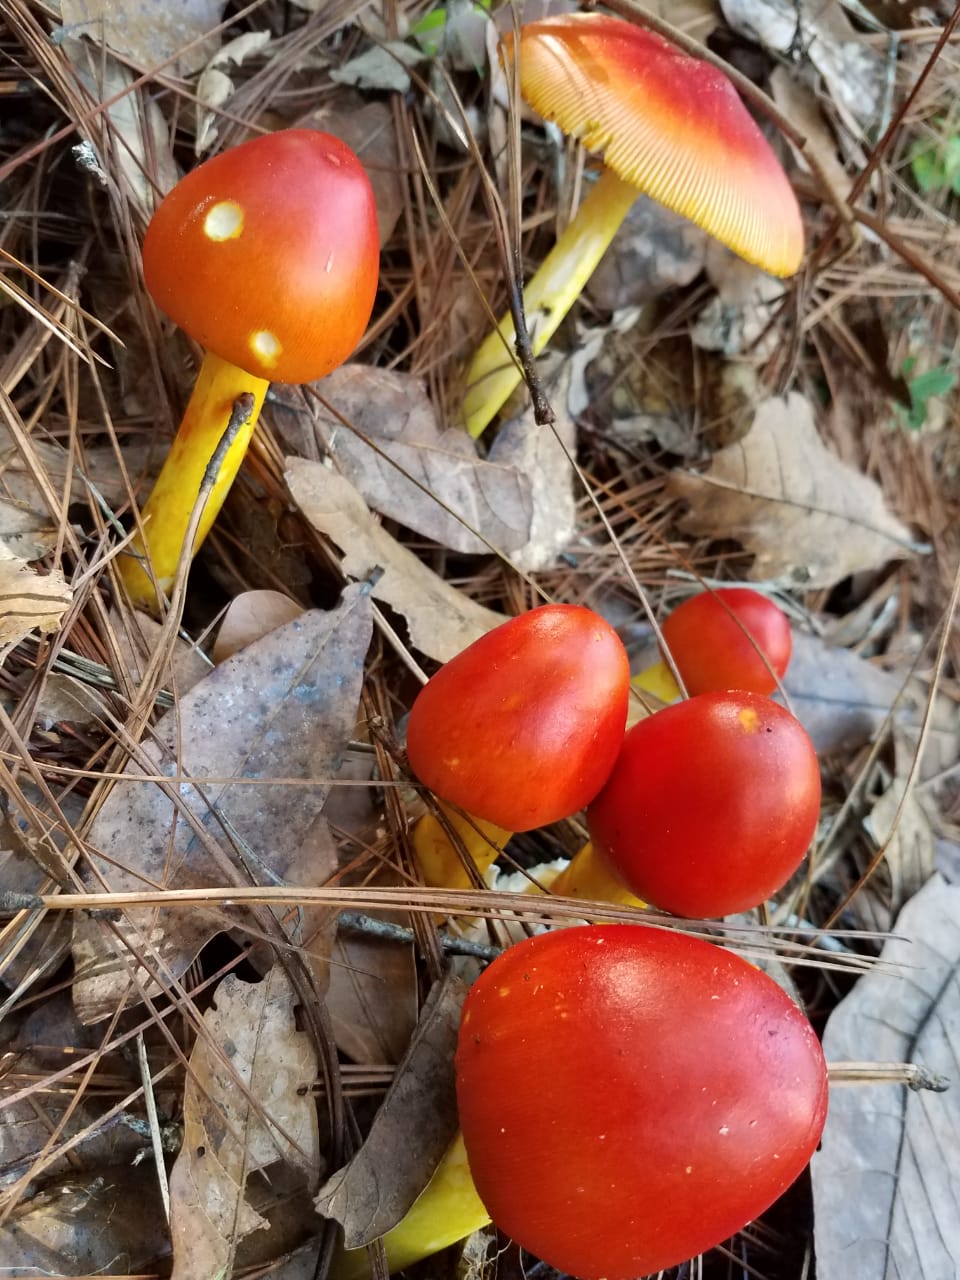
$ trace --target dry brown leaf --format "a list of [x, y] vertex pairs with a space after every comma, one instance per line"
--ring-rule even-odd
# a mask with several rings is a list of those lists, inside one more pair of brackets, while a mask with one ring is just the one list
[[434, 986], [422, 1010], [415, 1037], [376, 1116], [366, 1141], [350, 1162], [331, 1177], [321, 1189], [315, 1202], [318, 1212], [342, 1223], [345, 1248], [359, 1248], [383, 1235], [399, 1222], [426, 1185], [457, 1129], [453, 1065], [462, 1005], [469, 987], [459, 979], [450, 975]]
[[796, 392], [784, 398], [771, 398], [759, 404], [751, 430], [741, 441], [717, 452], [705, 474], [675, 471], [668, 482], [673, 494], [691, 503], [682, 527], [690, 534], [738, 539], [755, 557], [749, 576], [754, 580], [774, 581], [787, 586], [829, 587], [850, 574], [882, 566], [892, 559], [904, 558], [916, 550], [908, 529], [887, 509], [880, 486], [835, 456], [819, 439], [810, 404]]
[[559, 554], [568, 546], [576, 531], [576, 499], [579, 484], [570, 461], [576, 450], [576, 426], [567, 409], [572, 370], [568, 362], [550, 391], [555, 415], [553, 427], [536, 425], [532, 407], [502, 427], [490, 451], [490, 461], [505, 464], [530, 478], [532, 506], [528, 536], [522, 545], [512, 551], [510, 558], [512, 564], [522, 571], [535, 571], [553, 564]]
[[783, 306], [785, 284], [740, 258], [717, 240], [709, 237], [704, 254], [705, 271], [716, 292], [698, 312], [690, 334], [695, 347], [730, 357], [749, 352], [752, 359], [760, 360], [772, 354], [780, 340], [775, 318]]
[[530, 537], [532, 497], [529, 473], [508, 462], [485, 461], [477, 455], [476, 445], [463, 430], [442, 430], [420, 380], [408, 374], [353, 363], [334, 371], [318, 385], [320, 395], [357, 429], [353, 431], [311, 397], [310, 408], [285, 424], [287, 436], [300, 435], [299, 449], [307, 458], [328, 454], [370, 507], [447, 547], [465, 554], [485, 554], [491, 545], [507, 553], [522, 547]]
[[[160, 623], [143, 612], [127, 613], [122, 616], [113, 609], [110, 616], [117, 640], [119, 652], [134, 683], [139, 684], [141, 675], [155, 651], [163, 629]], [[211, 672], [211, 663], [197, 646], [178, 636], [173, 643], [163, 674], [169, 688], [181, 697]]]
[[[804, 725], [820, 756], [842, 751], [849, 754], [873, 740], [896, 703], [895, 731], [912, 733], [922, 718], [926, 687], [919, 681], [910, 681], [904, 694], [904, 679], [845, 649], [830, 645], [818, 638], [795, 630], [791, 660], [784, 683], [790, 707]], [[951, 768], [960, 753], [960, 727], [952, 700], [944, 698], [934, 706], [928, 732], [924, 762], [931, 760], [934, 772]], [[924, 766], [920, 778], [929, 776]]]
[[704, 43], [719, 24], [714, 0], [639, 0], [639, 7], [671, 23], [675, 27]]
[[337, 84], [353, 86], [359, 89], [389, 92], [406, 93], [410, 87], [410, 77], [405, 68], [422, 63], [425, 59], [421, 52], [405, 42], [396, 40], [385, 40], [381, 43], [368, 46], [355, 56], [329, 71], [330, 78]]
[[[156, 205], [158, 187], [161, 195], [177, 181], [178, 174], [171, 147], [167, 123], [159, 107], [151, 96], [133, 90], [134, 74], [99, 45], [87, 40], [68, 38], [61, 42], [64, 53], [74, 67], [78, 78], [97, 102], [112, 103], [104, 110], [113, 136], [111, 153], [107, 155], [94, 151], [94, 135], [87, 136], [90, 156], [80, 155], [79, 162], [93, 172], [103, 186], [122, 185], [127, 198], [147, 217]], [[86, 30], [99, 35], [98, 27]]]
[[179, 0], [175, 3], [159, 3], [155, 0], [60, 0], [60, 10], [65, 28], [77, 28], [72, 34], [84, 33], [95, 39], [102, 39], [106, 46], [145, 70], [167, 60], [188, 45], [194, 45], [164, 69], [170, 76], [186, 76], [200, 70], [209, 58], [218, 41], [218, 36], [202, 41], [197, 39], [218, 25], [225, 6], [225, 0]]
[[612, 312], [624, 308], [642, 306], [660, 297], [669, 290], [690, 284], [703, 268], [707, 234], [693, 223], [646, 196], [640, 194], [630, 208], [610, 246], [586, 286], [586, 292], [598, 309]]
[[727, 22], [736, 32], [783, 54], [800, 48], [821, 74], [836, 107], [850, 126], [858, 121], [865, 126], [874, 126], [881, 113], [886, 73], [884, 56], [851, 24], [838, 0], [821, 0], [815, 5], [797, 5], [791, 0], [720, 0], [720, 7]]
[[[68, 476], [70, 453], [60, 445], [31, 437], [30, 447], [37, 470], [43, 473], [55, 492], [67, 502], [83, 500], [87, 493], [87, 482], [110, 506], [120, 506], [126, 499], [126, 488], [119, 470], [115, 451], [106, 447], [92, 447], [84, 451], [83, 466], [76, 465]], [[42, 523], [46, 504], [44, 494], [34, 478], [34, 469], [24, 459], [6, 424], [0, 423], [0, 471], [5, 498], [31, 513]], [[154, 443], [134, 441], [124, 444], [124, 460], [131, 475], [148, 474], [154, 469], [149, 465], [157, 453]]]
[[960, 1187], [957, 1180], [957, 1138], [960, 1122], [960, 887], [948, 886], [936, 875], [902, 910], [881, 955], [887, 967], [865, 974], [830, 1016], [823, 1038], [828, 1061], [910, 1062], [953, 1081], [953, 1087], [942, 1093], [890, 1084], [831, 1089], [830, 1107], [821, 1147], [812, 1162], [817, 1280], [946, 1280], [960, 1274]]
[[46, 633], [58, 630], [64, 613], [70, 605], [73, 594], [58, 567], [43, 577], [23, 561], [10, 559], [0, 559], [0, 645], [15, 644], [36, 628]]
[[56, 544], [58, 534], [56, 526], [38, 513], [11, 501], [0, 499], [0, 559], [28, 562], [40, 559]]
[[[143, 748], [143, 761], [133, 760], [101, 808], [86, 839], [91, 859], [112, 890], [134, 890], [147, 885], [317, 884], [329, 874], [321, 812], [354, 726], [373, 618], [368, 591], [363, 585], [346, 588], [336, 611], [310, 611], [227, 660], [181, 699], [178, 708], [164, 716]], [[157, 989], [101, 922], [78, 917], [74, 927], [75, 1005], [84, 1022], [106, 1017], [125, 1001], [139, 1000], [138, 983]], [[205, 943], [226, 925], [217, 915], [200, 911], [129, 909], [115, 927], [137, 953], [155, 947], [168, 971], [178, 977]], [[186, 779], [167, 788], [139, 780], [142, 772]], [[291, 926], [296, 934], [313, 927], [297, 918]], [[187, 813], [209, 839], [195, 834]]]
[[304, 612], [303, 608], [284, 593], [267, 589], [244, 592], [234, 598], [227, 610], [212, 649], [213, 663], [219, 664], [243, 648], [296, 618]]
[[[770, 77], [771, 94], [778, 107], [805, 139], [807, 151], [813, 154], [837, 192], [843, 193], [849, 184], [845, 168], [838, 156], [837, 141], [825, 118], [818, 98], [812, 87], [797, 75], [795, 68], [778, 65], [773, 70]], [[803, 156], [797, 153], [798, 163], [807, 169]]]
[[448, 584], [387, 533], [373, 517], [359, 492], [344, 478], [318, 463], [287, 457], [285, 477], [293, 499], [313, 527], [330, 538], [343, 552], [342, 569], [348, 577], [365, 582], [378, 568], [384, 571], [372, 587], [373, 595], [406, 617], [412, 645], [423, 653], [443, 663], [492, 628], [506, 620], [504, 616], [481, 606]]
[[242, 34], [229, 41], [213, 54], [202, 71], [197, 82], [198, 116], [194, 146], [195, 155], [200, 156], [213, 147], [219, 134], [218, 123], [220, 116], [216, 109], [222, 106], [234, 91], [234, 84], [231, 77], [223, 68], [233, 65], [240, 67], [246, 59], [261, 52], [269, 45], [271, 38], [270, 31], [253, 31]]
[[[13, 1095], [24, 1082], [37, 1082], [50, 1072], [61, 1069], [69, 1057], [75, 1061], [102, 1043], [101, 1031], [83, 1028], [75, 1018], [67, 992], [25, 1006], [32, 1009], [11, 1039], [3, 1038], [10, 1071], [4, 1082], [4, 1097], [0, 1115], [0, 1178], [6, 1195], [11, 1182], [21, 1176], [27, 1182], [39, 1153], [47, 1148], [53, 1128], [58, 1135], [52, 1149], [46, 1151], [44, 1168], [33, 1175], [34, 1185], [75, 1175], [79, 1167], [108, 1171], [124, 1164], [128, 1170], [137, 1155], [144, 1150], [144, 1136], [125, 1124], [101, 1124], [103, 1107], [90, 1093], [79, 1099], [66, 1090], [43, 1091], [40, 1106], [37, 1093], [14, 1100]], [[39, 1206], [36, 1217], [28, 1213], [29, 1224], [20, 1240], [23, 1248], [45, 1248], [54, 1243], [50, 1233], [64, 1232], [64, 1244], [70, 1237], [70, 1227], [48, 1205]], [[2, 1264], [12, 1262], [7, 1249], [8, 1237], [0, 1227], [0, 1275], [4, 1275]], [[44, 940], [55, 971], [62, 955], [48, 936]], [[15, 881], [7, 877], [7, 867], [0, 864], [0, 883], [13, 889]], [[3, 1025], [8, 1037], [14, 1030], [8, 1018]], [[64, 1189], [65, 1204], [70, 1202], [70, 1183]], [[4, 976], [8, 983], [17, 976], [5, 969]], [[89, 1230], [92, 1222], [85, 1218], [84, 1229]], [[75, 1241], [83, 1239], [78, 1225]], [[43, 1255], [33, 1255], [34, 1264]]]
[[[885, 885], [884, 904], [888, 910], [897, 911], [922, 888], [934, 872], [936, 861], [936, 847], [933, 829], [914, 791], [908, 795], [902, 810], [897, 817], [906, 784], [906, 778], [897, 776], [893, 778], [864, 821], [864, 826], [876, 849], [885, 849], [883, 864]], [[872, 881], [866, 888], [875, 887]]]
[[62, 1275], [97, 1276], [124, 1273], [156, 1273], [168, 1254], [169, 1245], [156, 1172], [151, 1160], [134, 1166], [129, 1156], [124, 1163], [100, 1166], [97, 1177], [83, 1176], [50, 1185], [33, 1198], [25, 1199], [0, 1228], [0, 1275], [30, 1277]]
[[790, 708], [802, 722], [820, 755], [841, 751], [850, 753], [872, 740], [889, 713], [902, 688], [902, 680], [846, 649], [830, 646], [817, 637], [795, 631], [791, 658], [784, 684]]
[[[337, 937], [331, 953], [329, 980], [326, 1002], [337, 1047], [357, 1063], [366, 1064], [398, 1063], [406, 1051], [417, 1020], [417, 990], [416, 961], [412, 945], [341, 933]], [[409, 923], [392, 916], [395, 923]]]
[[205, 1280], [231, 1274], [236, 1247], [245, 1236], [269, 1225], [249, 1202], [245, 1187], [252, 1174], [279, 1164], [293, 1167], [307, 1185], [315, 1185], [319, 1166], [319, 1133], [312, 1089], [317, 1073], [317, 1058], [308, 1034], [296, 1029], [294, 993], [282, 969], [276, 965], [260, 983], [247, 983], [229, 974], [217, 988], [214, 1007], [204, 1016], [204, 1030], [192, 1052], [184, 1099], [184, 1141], [170, 1178], [173, 1280]]

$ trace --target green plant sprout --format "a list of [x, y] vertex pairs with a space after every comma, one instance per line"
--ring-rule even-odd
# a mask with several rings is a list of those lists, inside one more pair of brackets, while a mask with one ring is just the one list
[[939, 135], [931, 139], [918, 140], [911, 153], [910, 162], [913, 178], [919, 190], [925, 195], [933, 195], [949, 191], [960, 197], [960, 132], [953, 132], [947, 121], [941, 119], [935, 123]]
[[906, 379], [911, 402], [909, 409], [899, 409], [901, 419], [910, 430], [919, 431], [923, 428], [927, 420], [930, 400], [948, 395], [956, 387], [957, 375], [947, 365], [943, 364], [916, 375], [912, 374], [916, 364], [916, 356], [912, 355], [903, 360], [902, 373]]

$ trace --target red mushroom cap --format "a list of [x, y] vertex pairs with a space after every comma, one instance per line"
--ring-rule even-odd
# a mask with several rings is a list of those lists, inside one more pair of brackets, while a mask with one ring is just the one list
[[522, 941], [501, 954], [472, 986], [464, 1005], [456, 1057], [458, 1108], [470, 1169], [478, 1193], [499, 1229], [562, 1273], [589, 1279], [626, 1280], [673, 1266], [729, 1237], [771, 1204], [802, 1171], [820, 1139], [828, 1104], [826, 1067], [817, 1037], [801, 1011], [772, 979], [732, 952], [673, 931], [617, 924], [562, 929]]
[[379, 246], [374, 196], [367, 174], [353, 151], [332, 135], [308, 130], [286, 130], [259, 137], [210, 159], [187, 174], [159, 204], [142, 245], [145, 283], [158, 305], [205, 349], [251, 374], [271, 381], [301, 383], [321, 378], [349, 357], [368, 324], [378, 282]]
[[792, 650], [792, 634], [788, 617], [771, 599], [752, 589], [734, 587], [702, 592], [689, 598], [674, 609], [662, 623], [663, 640], [677, 666], [689, 694], [735, 689], [771, 695], [787, 670]]
[[745, 259], [782, 277], [796, 272], [803, 256], [803, 228], [796, 197], [769, 144], [741, 101], [730, 81], [711, 65], [688, 56], [657, 34], [611, 16], [588, 13], [558, 16], [523, 25], [520, 32], [520, 87], [524, 97], [539, 113], [597, 152], [623, 180], [694, 222]]

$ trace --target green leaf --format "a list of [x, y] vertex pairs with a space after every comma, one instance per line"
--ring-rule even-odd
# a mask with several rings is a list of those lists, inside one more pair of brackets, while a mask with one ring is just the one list
[[910, 380], [909, 387], [912, 399], [926, 401], [931, 398], [946, 395], [956, 386], [957, 376], [946, 367], [941, 366], [918, 375]]

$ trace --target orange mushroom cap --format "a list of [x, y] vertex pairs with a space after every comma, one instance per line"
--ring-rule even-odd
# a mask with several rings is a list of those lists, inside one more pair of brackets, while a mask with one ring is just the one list
[[[536, 111], [601, 155], [620, 178], [694, 222], [744, 258], [777, 276], [795, 273], [803, 256], [803, 229], [797, 199], [775, 155], [728, 79], [711, 65], [687, 55], [656, 34], [623, 20], [593, 12], [552, 17], [524, 25], [520, 31], [520, 91]], [[513, 49], [513, 34], [505, 37], [508, 55]]]
[[368, 324], [378, 281], [379, 245], [374, 197], [368, 176], [353, 151], [338, 139], [321, 132], [291, 129], [261, 136], [212, 158], [187, 174], [158, 205], [143, 242], [145, 284], [159, 306], [204, 348], [246, 372], [270, 381], [300, 383], [321, 378], [349, 357]]

